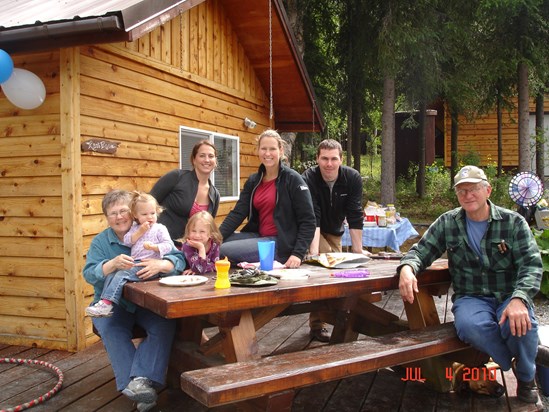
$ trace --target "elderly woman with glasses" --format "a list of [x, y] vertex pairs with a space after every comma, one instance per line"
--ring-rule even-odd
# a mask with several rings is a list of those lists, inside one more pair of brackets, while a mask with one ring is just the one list
[[[141, 412], [150, 410], [155, 406], [157, 395], [155, 388], [164, 384], [173, 339], [175, 332], [175, 321], [166, 319], [122, 299], [119, 305], [114, 305], [112, 317], [92, 318], [93, 324], [101, 337], [113, 368], [118, 390], [137, 403], [137, 409]], [[110, 226], [93, 239], [87, 254], [86, 262], [83, 273], [86, 281], [94, 287], [94, 304], [99, 300], [105, 283], [114, 272], [132, 267], [134, 263], [129, 248], [123, 244], [124, 235], [128, 232], [132, 224], [132, 218], [129, 207], [131, 197], [130, 193], [122, 190], [113, 190], [105, 195], [101, 206]], [[135, 265], [143, 268], [136, 274], [142, 279], [146, 280], [160, 273], [170, 276], [180, 274], [185, 268], [185, 259], [181, 252], [174, 248], [161, 259], [144, 259]], [[136, 348], [132, 340], [133, 329], [137, 324], [148, 334]]]

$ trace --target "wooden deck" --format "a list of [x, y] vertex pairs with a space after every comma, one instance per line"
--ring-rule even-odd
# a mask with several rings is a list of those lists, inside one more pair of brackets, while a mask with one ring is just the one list
[[[405, 382], [401, 380], [405, 374], [401, 368], [382, 370], [330, 383], [304, 388], [297, 393], [292, 409], [296, 412], [323, 411], [351, 412], [376, 410], [397, 411], [514, 411], [544, 410], [542, 406], [521, 404], [516, 398], [516, 382], [512, 372], [498, 373], [498, 379], [506, 388], [506, 394], [497, 399], [471, 394], [462, 397], [454, 393], [441, 394], [432, 390], [425, 384], [418, 382]], [[30, 409], [32, 411], [113, 411], [122, 412], [135, 410], [135, 405], [128, 399], [116, 391], [112, 369], [101, 343], [78, 353], [73, 353], [16, 346], [0, 345], [0, 358], [13, 358], [36, 359], [52, 363], [63, 371], [65, 378], [63, 389], [52, 398]], [[8, 409], [32, 400], [49, 391], [58, 379], [50, 372], [27, 366], [0, 364], [0, 409]], [[289, 317], [277, 318], [258, 331], [258, 338], [262, 355], [302, 349], [319, 345], [316, 341], [311, 342], [308, 333], [308, 314], [302, 314]], [[160, 393], [156, 411], [207, 411], [208, 409], [187, 396], [176, 388], [165, 388]], [[401, 317], [405, 317], [402, 302], [397, 292], [386, 294], [379, 304]], [[448, 306], [445, 296], [436, 300], [440, 308], [439, 313], [446, 313], [444, 321], [452, 320], [451, 312], [443, 310]], [[234, 411], [234, 407], [211, 409], [222, 411]], [[546, 411], [549, 403], [545, 397], [541, 396]]]

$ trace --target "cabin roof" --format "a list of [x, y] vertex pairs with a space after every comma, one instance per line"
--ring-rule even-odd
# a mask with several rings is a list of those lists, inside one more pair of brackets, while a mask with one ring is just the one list
[[[0, 48], [11, 54], [40, 51], [91, 44], [133, 41], [205, 0], [104, 0], [100, 2], [95, 0], [3, 0], [0, 16]], [[303, 61], [300, 55], [281, 0], [271, 0], [272, 31], [269, 31], [269, 2], [253, 0], [219, 0], [223, 7], [265, 91], [270, 95], [271, 85], [270, 63], [272, 55], [272, 93], [276, 129], [283, 132], [318, 131], [324, 129], [324, 120], [316, 102], [315, 94]], [[271, 55], [268, 38], [272, 38], [272, 53]]]

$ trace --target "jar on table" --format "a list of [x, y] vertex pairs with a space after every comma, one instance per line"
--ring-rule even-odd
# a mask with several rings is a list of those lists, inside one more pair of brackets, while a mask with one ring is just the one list
[[379, 227], [385, 227], [387, 226], [386, 211], [382, 208], [378, 208], [377, 213], [376, 219], [378, 228]]
[[396, 224], [396, 210], [394, 204], [388, 204], [386, 209], [385, 211], [386, 217], [386, 221], [387, 225], [392, 225]]

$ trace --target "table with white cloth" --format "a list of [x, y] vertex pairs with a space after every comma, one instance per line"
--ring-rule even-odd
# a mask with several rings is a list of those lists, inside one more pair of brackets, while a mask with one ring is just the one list
[[[400, 251], [400, 247], [407, 239], [418, 236], [419, 234], [407, 218], [403, 218], [395, 224], [386, 227], [370, 226], [363, 226], [362, 241], [364, 247], [373, 248], [371, 247], [384, 248], [388, 247], [392, 249], [396, 252]], [[342, 239], [342, 246], [347, 247], [352, 245], [348, 226], [345, 224], [345, 230]]]

